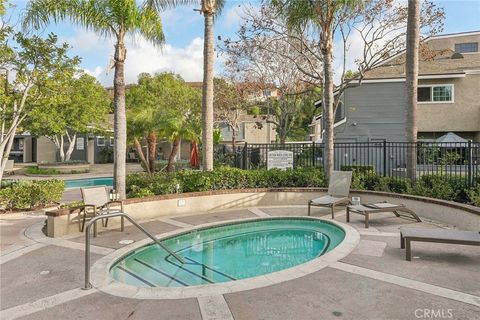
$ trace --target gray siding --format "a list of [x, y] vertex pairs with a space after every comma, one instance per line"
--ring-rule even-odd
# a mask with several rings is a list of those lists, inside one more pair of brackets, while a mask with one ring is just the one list
[[[221, 137], [222, 141], [231, 141], [232, 139], [232, 135], [233, 131], [231, 129], [228, 125], [229, 124], [223, 123], [222, 122], [217, 124], [221, 132]], [[244, 140], [245, 138], [245, 132], [244, 123], [239, 124], [239, 129], [240, 130], [236, 131], [236, 140]]]
[[77, 148], [76, 141], [73, 141], [74, 145], [75, 143], [75, 148], [71, 156], [71, 160], [80, 161], [87, 161], [87, 137], [86, 135], [78, 134], [77, 137], [83, 137], [84, 139], [84, 141], [83, 150], [78, 150]]
[[405, 140], [404, 101], [404, 82], [397, 83], [365, 83], [359, 86], [346, 88], [343, 99], [345, 115], [347, 119], [346, 123], [335, 128], [336, 142], [368, 142], [374, 139], [384, 139], [388, 141], [396, 142]]

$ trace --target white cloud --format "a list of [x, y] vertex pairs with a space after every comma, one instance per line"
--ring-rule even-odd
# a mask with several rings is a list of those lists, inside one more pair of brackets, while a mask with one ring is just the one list
[[178, 48], [168, 44], [165, 45], [161, 48], [156, 47], [143, 39], [138, 40], [134, 43], [130, 42], [125, 67], [125, 77], [127, 83], [136, 82], [138, 74], [144, 72], [152, 73], [168, 71], [180, 74], [186, 81], [201, 81], [203, 73], [203, 39], [199, 38], [195, 38], [184, 48]]
[[[125, 65], [125, 83], [135, 83], [139, 74], [145, 72], [149, 73], [166, 72], [173, 72], [181, 75], [185, 81], [202, 81], [203, 73], [203, 39], [199, 38], [194, 38], [185, 48], [180, 48], [167, 44], [160, 48], [153, 45], [142, 38], [136, 40], [128, 39], [126, 44], [127, 50], [127, 55]], [[111, 86], [113, 81], [113, 69], [111, 70], [98, 66], [92, 70], [87, 70], [88, 73], [96, 76], [103, 85]]]
[[65, 37], [61, 39], [61, 40], [70, 44], [74, 50], [78, 53], [84, 53], [104, 51], [108, 49], [113, 49], [113, 45], [114, 43], [113, 39], [104, 39], [95, 33], [91, 31], [87, 31], [82, 29], [75, 29], [75, 35], [70, 37]]
[[98, 66], [91, 70], [87, 68], [84, 69], [85, 73], [86, 73], [98, 79], [101, 75], [103, 71], [104, 73], [104, 68]]

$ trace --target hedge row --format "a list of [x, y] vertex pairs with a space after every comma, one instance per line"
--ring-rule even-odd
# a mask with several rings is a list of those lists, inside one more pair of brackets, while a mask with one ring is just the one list
[[201, 171], [185, 170], [177, 171], [170, 174], [158, 173], [152, 176], [141, 173], [127, 176], [127, 185], [128, 197], [142, 197], [156, 195], [175, 193], [178, 185], [178, 192], [196, 192], [214, 190], [230, 189], [282, 187], [323, 187], [326, 183], [323, 171], [318, 169], [299, 169], [282, 171], [278, 170], [245, 170], [229, 167], [219, 167], [213, 171], [205, 172]]
[[60, 200], [64, 191], [64, 181], [51, 179], [51, 180], [22, 181], [3, 186], [0, 190], [0, 210], [5, 210], [9, 211], [14, 210], [23, 210], [36, 208], [58, 203]]
[[[327, 183], [323, 171], [318, 168], [298, 168], [291, 170], [245, 170], [229, 167], [221, 167], [209, 172], [185, 170], [170, 174], [158, 173], [152, 176], [140, 173], [128, 175], [127, 182], [128, 197], [142, 197], [175, 193], [178, 186], [178, 192], [196, 192], [213, 190], [253, 188], [298, 187], [326, 187]], [[384, 177], [367, 170], [359, 172], [354, 170], [351, 189], [360, 190], [369, 190], [411, 194], [460, 202], [467, 202], [480, 207], [480, 180], [476, 188], [469, 189], [464, 187], [464, 179], [451, 177], [445, 177], [433, 175], [421, 177], [414, 186], [406, 179], [390, 177]]]

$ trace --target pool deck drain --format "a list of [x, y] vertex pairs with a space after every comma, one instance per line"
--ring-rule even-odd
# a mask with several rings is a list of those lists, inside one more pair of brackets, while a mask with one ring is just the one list
[[[204, 289], [196, 299], [189, 299], [185, 291], [175, 300], [160, 300], [164, 294], [158, 296], [154, 303], [146, 287], [131, 291], [135, 299], [113, 296], [95, 289], [85, 291], [80, 289], [83, 279], [81, 263], [84, 249], [80, 239], [70, 242], [71, 236], [60, 239], [46, 239], [35, 220], [25, 217], [18, 220], [13, 220], [0, 216], [0, 237], [10, 245], [2, 247], [1, 258], [0, 319], [7, 319], [103, 319], [107, 320], [156, 318], [161, 319], [283, 319], [301, 319], [338, 318], [340, 314], [343, 319], [417, 319], [416, 310], [450, 310], [453, 319], [475, 319], [480, 313], [480, 276], [478, 269], [480, 254], [478, 248], [463, 246], [440, 246], [436, 244], [419, 244], [415, 254], [420, 258], [410, 262], [404, 260], [404, 251], [399, 248], [398, 227], [413, 224], [405, 220], [379, 216], [371, 221], [372, 229], [360, 229], [361, 217], [353, 217], [350, 225], [356, 228], [362, 240], [387, 243], [382, 257], [349, 253], [342, 260], [325, 263], [324, 267], [312, 273], [309, 266], [305, 265], [296, 272], [286, 273], [278, 283], [266, 286], [274, 274], [265, 276], [263, 288], [234, 281], [226, 293], [213, 287]], [[165, 222], [185, 230], [191, 229], [190, 224], [201, 224], [208, 217], [212, 220], [224, 220], [233, 209], [219, 217], [218, 213], [208, 213], [191, 216], [186, 220], [178, 216], [169, 216]], [[111, 252], [120, 251], [126, 247], [116, 250], [96, 245], [94, 261]], [[132, 239], [123, 236], [116, 229], [104, 233], [118, 235], [108, 240], [117, 245], [120, 239]], [[260, 211], [274, 212], [260, 207], [249, 211], [258, 216]], [[336, 221], [345, 221], [345, 216], [340, 212], [334, 216]], [[427, 222], [414, 224], [414, 226], [439, 227]], [[305, 213], [297, 206], [292, 206], [292, 212]], [[178, 222], [177, 217], [190, 223]], [[25, 228], [27, 220], [33, 225]]]

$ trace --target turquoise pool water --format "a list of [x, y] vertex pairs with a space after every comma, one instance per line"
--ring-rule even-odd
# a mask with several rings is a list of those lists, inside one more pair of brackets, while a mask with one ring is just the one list
[[161, 241], [185, 260], [185, 264], [181, 264], [158, 245], [152, 244], [136, 250], [115, 263], [110, 270], [111, 276], [118, 281], [136, 286], [151, 287], [179, 287], [218, 283], [253, 277], [289, 268], [306, 262], [322, 255], [336, 247], [345, 237], [344, 231], [336, 225], [320, 220], [304, 218], [272, 218], [224, 225], [216, 227], [198, 230], [166, 239]]
[[104, 185], [109, 186], [113, 186], [113, 178], [109, 177], [105, 177], [107, 178], [89, 178], [83, 179], [65, 180], [65, 188], [77, 188], [95, 186], [99, 186]]

